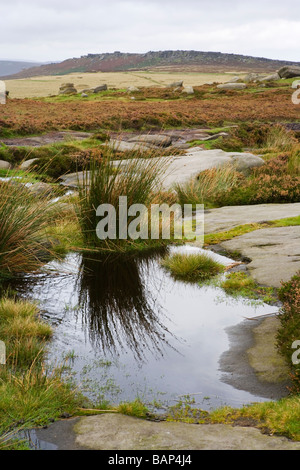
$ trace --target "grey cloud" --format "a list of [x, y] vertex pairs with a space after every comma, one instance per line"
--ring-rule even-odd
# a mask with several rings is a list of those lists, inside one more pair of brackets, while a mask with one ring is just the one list
[[0, 30], [0, 42], [3, 48], [2, 57], [39, 60], [59, 60], [92, 52], [110, 52], [116, 50], [132, 52], [145, 52], [149, 50], [180, 49], [215, 50], [299, 61], [298, 46], [300, 39], [300, 2], [294, 0], [252, 1], [244, 2], [236, 0], [221, 1], [195, 0], [129, 0], [125, 1], [117, 0], [104, 1], [88, 0], [28, 0], [27, 3], [14, 0], [0, 7], [2, 22]]

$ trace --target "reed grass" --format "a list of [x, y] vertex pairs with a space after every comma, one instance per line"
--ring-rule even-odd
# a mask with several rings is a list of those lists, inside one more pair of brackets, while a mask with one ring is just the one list
[[[142, 204], [149, 208], [152, 199], [160, 188], [160, 184], [159, 179], [167, 168], [169, 162], [169, 158], [133, 158], [125, 161], [112, 161], [113, 152], [99, 159], [93, 159], [90, 163], [89, 167], [84, 171], [82, 181], [79, 181], [79, 202], [77, 208], [78, 217], [83, 237], [87, 246], [93, 246], [97, 248], [116, 250], [126, 247], [141, 245], [153, 245], [152, 240], [136, 240], [134, 244], [130, 239], [123, 240], [119, 235], [120, 219], [119, 198], [123, 196], [127, 196], [127, 206], [129, 207], [135, 204]], [[97, 237], [96, 230], [99, 219], [96, 214], [97, 208], [103, 204], [110, 204], [116, 209], [116, 225], [117, 231], [115, 240], [101, 240]], [[127, 217], [127, 228], [133, 219], [132, 217]]]
[[47, 324], [39, 320], [38, 315], [38, 309], [36, 305], [29, 302], [6, 298], [0, 299], [0, 339], [5, 342], [7, 350], [6, 353], [8, 364], [15, 368], [16, 366], [24, 368], [30, 366], [35, 359], [40, 353], [44, 346], [45, 341], [51, 337], [52, 333], [51, 327]]
[[188, 183], [183, 185], [176, 185], [175, 190], [177, 193], [178, 200], [181, 205], [188, 204], [202, 204], [213, 203], [215, 199], [219, 198], [221, 194], [225, 193], [230, 189], [236, 186], [241, 176], [238, 172], [235, 171], [232, 165], [225, 165], [225, 166], [208, 169], [199, 174], [198, 178], [192, 180]]
[[0, 275], [12, 276], [16, 274], [35, 270], [41, 266], [40, 254], [45, 251], [41, 237], [41, 232], [48, 222], [48, 200], [46, 196], [41, 196], [38, 198], [29, 192], [26, 186], [21, 179], [20, 180], [0, 181]]
[[26, 448], [26, 443], [20, 442], [18, 432], [30, 428], [47, 424], [50, 419], [58, 419], [62, 413], [74, 413], [78, 406], [83, 406], [83, 398], [69, 381], [63, 375], [63, 366], [53, 368], [51, 372], [45, 369], [44, 362], [47, 342], [52, 334], [52, 328], [40, 319], [37, 306], [27, 301], [3, 297], [0, 301], [0, 339], [6, 344], [6, 365], [0, 365], [0, 450]]

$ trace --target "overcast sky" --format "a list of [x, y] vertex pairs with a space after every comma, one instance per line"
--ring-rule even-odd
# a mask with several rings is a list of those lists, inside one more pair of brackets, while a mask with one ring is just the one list
[[0, 0], [0, 59], [9, 59], [43, 61], [58, 61], [91, 53], [112, 52], [116, 50], [124, 52], [146, 52], [150, 50], [180, 50], [216, 51], [295, 61], [300, 61], [300, 0], [294, 0], [221, 0], [97, 0]]

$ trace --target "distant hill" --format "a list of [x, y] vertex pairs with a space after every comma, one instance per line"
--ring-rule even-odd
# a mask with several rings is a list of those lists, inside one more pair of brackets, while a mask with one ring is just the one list
[[[183, 51], [178, 50], [176, 51], [161, 51], [155, 52], [151, 51], [144, 54], [132, 53], [124, 53], [117, 51], [113, 53], [91, 54], [77, 58], [68, 59], [62, 62], [27, 68], [17, 73], [10, 72], [5, 78], [25, 78], [44, 75], [62, 75], [71, 73], [96, 72], [108, 72], [138, 70], [174, 71], [211, 72], [239, 71], [244, 72], [270, 72], [275, 71], [285, 65], [300, 65], [300, 62], [293, 62], [276, 60], [233, 54], [227, 54], [216, 52]], [[4, 74], [0, 67], [0, 74], [3, 78]]]
[[4, 60], [0, 60], [0, 76], [3, 76], [15, 74], [27, 69], [34, 67], [37, 67], [43, 64], [40, 63], [34, 62], [32, 62], [14, 61]]

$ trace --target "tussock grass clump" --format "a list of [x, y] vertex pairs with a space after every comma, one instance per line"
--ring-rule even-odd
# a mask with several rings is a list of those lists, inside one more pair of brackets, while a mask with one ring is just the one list
[[196, 180], [191, 180], [188, 184], [182, 185], [176, 185], [175, 189], [177, 193], [178, 200], [181, 205], [188, 204], [201, 204], [214, 203], [215, 200], [221, 197], [225, 193], [237, 185], [241, 177], [240, 173], [236, 172], [231, 165], [225, 165], [225, 166], [214, 168], [201, 172]]
[[280, 125], [272, 126], [267, 134], [263, 147], [269, 151], [274, 150], [281, 152], [291, 151], [297, 143], [297, 140], [292, 132], [288, 130], [284, 127]]
[[35, 426], [40, 426], [49, 423], [49, 419], [58, 419], [64, 413], [68, 413], [72, 414], [76, 408], [82, 402], [70, 384], [63, 382], [60, 369], [58, 369], [51, 373], [46, 373], [44, 369], [40, 368], [40, 363], [39, 368], [33, 367], [22, 373], [12, 373], [2, 374], [0, 384], [0, 434], [4, 434], [15, 427], [19, 428], [22, 422], [22, 428], [29, 428]]
[[45, 348], [48, 340], [52, 334], [52, 328], [40, 320], [37, 306], [26, 301], [3, 298], [0, 302], [0, 340], [6, 344], [6, 365], [0, 365], [0, 449], [12, 448], [17, 449], [27, 445], [14, 440], [19, 430], [46, 424], [52, 419], [58, 419], [63, 412], [73, 414], [75, 409], [83, 403], [83, 399], [76, 391], [71, 383], [62, 380], [63, 366], [55, 368], [52, 372], [45, 370], [44, 365]]
[[[82, 181], [79, 182], [79, 202], [77, 208], [78, 218], [84, 240], [88, 247], [93, 247], [103, 249], [110, 249], [123, 248], [132, 244], [132, 240], [128, 239], [121, 239], [119, 230], [121, 225], [121, 219], [119, 207], [120, 197], [127, 196], [127, 207], [137, 204], [142, 204], [148, 208], [154, 194], [159, 188], [159, 178], [163, 173], [167, 167], [169, 159], [146, 158], [148, 159], [138, 158], [124, 161], [113, 162], [112, 155], [108, 155], [99, 159], [95, 159], [91, 161], [89, 167], [83, 173]], [[96, 213], [97, 208], [104, 204], [110, 204], [115, 209], [116, 217], [116, 231], [114, 240], [106, 239], [99, 239], [96, 232], [97, 225], [100, 220]], [[133, 218], [135, 217], [127, 217], [127, 229]], [[142, 243], [147, 244], [147, 240], [142, 240]]]
[[7, 363], [15, 367], [29, 367], [35, 359], [40, 353], [44, 346], [45, 341], [51, 337], [52, 333], [51, 327], [38, 319], [38, 309], [35, 304], [29, 302], [16, 300], [7, 298], [0, 300], [0, 339], [5, 342], [6, 346]]
[[291, 151], [284, 155], [280, 155], [270, 159], [261, 167], [252, 169], [250, 175], [247, 177], [237, 172], [230, 166], [210, 169], [203, 172], [199, 175], [198, 180], [193, 180], [185, 185], [178, 185], [175, 187], [177, 194], [178, 200], [180, 204], [204, 204], [209, 207], [272, 203], [288, 203], [299, 202], [300, 198], [300, 149], [294, 146]]
[[230, 407], [226, 407], [212, 411], [209, 416], [209, 422], [216, 423], [227, 423], [231, 424], [249, 420], [251, 421], [251, 426], [256, 425], [257, 427], [265, 430], [272, 434], [276, 434], [283, 435], [293, 440], [300, 441], [300, 396], [295, 396], [293, 397], [285, 398], [274, 402], [256, 403], [252, 405], [245, 406], [240, 409], [234, 409]]
[[124, 402], [119, 404], [117, 408], [117, 411], [122, 414], [146, 419], [147, 418], [149, 414], [149, 410], [141, 400], [137, 399], [132, 402]]
[[265, 302], [271, 302], [276, 299], [275, 290], [271, 287], [267, 287], [261, 286], [255, 282], [255, 280], [248, 275], [242, 272], [234, 272], [229, 274], [228, 274], [226, 278], [220, 282], [220, 287], [229, 295], [236, 297], [245, 297], [251, 299], [261, 299]]
[[0, 182], [0, 273], [8, 276], [29, 271], [35, 270], [41, 266], [41, 262], [39, 258], [40, 254], [45, 251], [41, 241], [41, 230], [45, 227], [48, 222], [48, 201], [46, 196], [42, 196], [38, 199], [30, 193], [20, 179], [18, 182], [12, 180], [8, 182]]
[[297, 147], [296, 145], [290, 153], [288, 160], [288, 171], [290, 175], [299, 176], [300, 174], [300, 146], [299, 143]]
[[221, 286], [226, 292], [231, 293], [238, 292], [242, 293], [246, 291], [248, 291], [248, 289], [253, 289], [255, 286], [255, 281], [244, 273], [231, 273], [231, 275], [224, 280], [221, 284]]
[[208, 255], [200, 253], [194, 254], [185, 254], [175, 253], [163, 259], [161, 263], [163, 267], [167, 269], [176, 279], [195, 283], [204, 281], [224, 271], [224, 266], [210, 258]]

